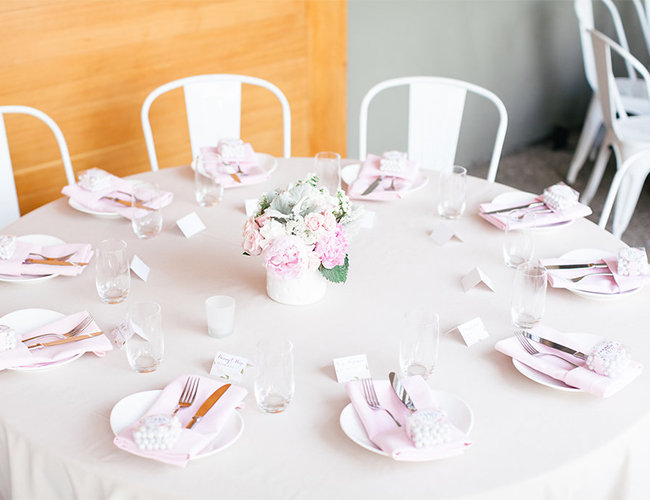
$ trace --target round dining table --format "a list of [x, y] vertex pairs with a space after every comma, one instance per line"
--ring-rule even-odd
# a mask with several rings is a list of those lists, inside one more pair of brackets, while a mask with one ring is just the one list
[[[436, 214], [438, 173], [424, 170], [427, 183], [395, 201], [363, 202], [368, 223], [350, 240], [350, 269], [346, 284], [329, 284], [325, 298], [311, 305], [293, 306], [276, 303], [266, 295], [266, 274], [261, 258], [243, 255], [242, 230], [246, 218], [245, 201], [305, 177], [314, 170], [312, 158], [281, 159], [266, 182], [228, 189], [218, 207], [200, 207], [194, 197], [194, 173], [188, 165], [138, 174], [131, 178], [157, 182], [163, 190], [173, 192], [173, 202], [163, 209], [163, 232], [148, 241], [136, 238], [128, 219], [99, 217], [74, 209], [65, 197], [38, 208], [2, 230], [3, 235], [53, 235], [68, 243], [98, 243], [110, 237], [125, 240], [130, 259], [137, 255], [151, 270], [146, 281], [134, 275], [126, 302], [114, 305], [102, 304], [95, 288], [94, 259], [81, 275], [27, 283], [0, 282], [0, 316], [30, 307], [68, 314], [87, 310], [106, 333], [124, 321], [128, 303], [150, 299], [161, 304], [165, 342], [164, 360], [156, 371], [147, 374], [132, 372], [124, 349], [113, 349], [104, 358], [87, 354], [67, 364], [35, 372], [5, 370], [0, 373], [0, 499], [91, 498], [111, 499], [154, 498], [294, 499], [425, 498], [648, 498], [650, 491], [646, 477], [650, 454], [650, 379], [644, 374], [613, 396], [604, 399], [584, 392], [561, 391], [522, 375], [507, 356], [495, 350], [494, 343], [515, 333], [509, 314], [514, 272], [503, 263], [501, 231], [478, 216], [478, 206], [513, 188], [473, 177], [467, 179], [467, 206], [463, 216], [451, 222]], [[208, 376], [217, 351], [244, 357], [254, 363], [256, 343], [274, 333], [292, 340], [295, 359], [295, 395], [286, 412], [267, 415], [256, 406], [253, 389], [255, 366], [249, 366], [237, 384], [249, 391], [242, 409], [243, 432], [230, 446], [212, 455], [192, 460], [182, 468], [129, 454], [115, 446], [110, 423], [111, 410], [123, 398], [142, 391], [159, 390], [184, 373]], [[365, 353], [373, 379], [386, 380], [390, 371], [399, 371], [400, 334], [405, 311], [419, 307], [434, 309], [440, 316], [441, 341], [438, 364], [427, 382], [432, 389], [454, 395], [466, 403], [472, 413], [471, 444], [460, 456], [421, 462], [398, 461], [360, 446], [343, 432], [339, 415], [350, 402], [343, 384], [338, 384], [332, 360]], [[650, 289], [597, 301], [549, 286], [543, 324], [565, 332], [586, 332], [617, 340], [629, 347], [635, 360], [650, 365], [649, 313]], [[584, 218], [552, 230], [538, 231], [535, 258], [556, 257], [575, 249], [597, 249], [615, 253], [624, 243]], [[236, 299], [234, 334], [220, 340], [207, 333], [205, 300], [212, 295], [229, 295]], [[468, 347], [455, 327], [478, 317], [490, 336]], [[207, 227], [187, 239], [175, 222], [194, 211]], [[465, 292], [460, 280], [477, 266], [488, 277], [493, 290], [481, 283]], [[441, 245], [429, 236], [444, 224], [458, 235]]]

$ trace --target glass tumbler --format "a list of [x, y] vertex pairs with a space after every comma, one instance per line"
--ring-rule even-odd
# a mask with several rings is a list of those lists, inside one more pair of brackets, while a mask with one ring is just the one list
[[438, 361], [439, 343], [439, 316], [434, 312], [427, 309], [414, 309], [406, 313], [400, 346], [399, 360], [401, 371], [404, 376], [420, 375], [426, 380], [433, 372]]
[[161, 308], [158, 303], [151, 301], [135, 302], [129, 305], [127, 315], [131, 335], [126, 343], [126, 352], [129, 363], [133, 370], [139, 373], [154, 372], [162, 361], [164, 352], [164, 338], [162, 326]]
[[528, 210], [513, 210], [507, 214], [506, 225], [503, 240], [503, 255], [507, 267], [516, 268], [521, 264], [530, 261], [533, 257], [535, 246], [536, 214]]
[[212, 154], [208, 156], [198, 156], [194, 162], [195, 168], [195, 197], [200, 206], [205, 207], [211, 207], [216, 206], [221, 202], [224, 192], [223, 178], [224, 172], [224, 166], [222, 157], [218, 154]]
[[111, 304], [119, 303], [124, 301], [128, 295], [130, 288], [130, 268], [126, 249], [127, 245], [123, 240], [109, 239], [101, 242], [97, 247], [96, 258], [96, 287], [101, 300], [106, 303]]
[[261, 410], [268, 413], [279, 413], [284, 411], [293, 399], [294, 391], [294, 375], [293, 344], [287, 339], [269, 338], [258, 342], [256, 353], [256, 371], [254, 387], [256, 400]]
[[133, 186], [131, 204], [132, 228], [139, 239], [149, 239], [154, 237], [160, 233], [162, 228], [163, 220], [161, 205], [161, 196], [159, 186], [154, 183], [139, 183]]
[[541, 321], [545, 311], [545, 302], [547, 283], [547, 270], [541, 265], [529, 262], [525, 262], [518, 267], [516, 271], [514, 280], [511, 304], [511, 318], [513, 323], [519, 328], [527, 329], [532, 327]]
[[438, 204], [437, 206], [439, 215], [448, 219], [458, 219], [464, 212], [466, 204], [465, 191], [466, 193], [466, 181], [467, 171], [464, 167], [454, 166], [450, 169], [441, 171], [439, 175]]
[[319, 179], [319, 184], [321, 187], [325, 187], [332, 196], [336, 196], [337, 191], [341, 188], [341, 157], [338, 153], [332, 152], [320, 152], [315, 157], [315, 172]]

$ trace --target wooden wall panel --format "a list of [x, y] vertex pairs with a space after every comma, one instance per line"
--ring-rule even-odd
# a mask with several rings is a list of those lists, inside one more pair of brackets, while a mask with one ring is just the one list
[[[67, 140], [75, 172], [98, 166], [120, 176], [147, 170], [149, 165], [140, 123], [140, 108], [146, 96], [157, 86], [182, 77], [208, 73], [240, 73], [273, 81], [287, 96], [292, 110], [292, 156], [310, 156], [323, 149], [335, 149], [345, 156], [346, 82], [346, 0], [38, 0], [5, 0], [0, 3], [0, 75], [0, 105], [15, 104], [33, 106], [49, 114], [61, 128]], [[6, 116], [6, 121], [22, 213], [58, 197], [64, 179], [56, 145], [47, 128], [30, 117]], [[152, 106], [151, 116], [161, 167], [190, 163], [191, 157], [182, 90], [163, 97]], [[281, 108], [275, 97], [263, 91], [243, 87], [242, 137], [259, 151], [278, 156], [282, 154]]]

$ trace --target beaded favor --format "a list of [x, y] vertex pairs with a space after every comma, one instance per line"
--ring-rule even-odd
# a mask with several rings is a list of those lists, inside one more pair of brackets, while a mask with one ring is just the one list
[[111, 178], [110, 174], [101, 169], [94, 168], [84, 171], [79, 174], [79, 178], [78, 185], [88, 191], [94, 192], [107, 189], [111, 187]]
[[178, 418], [170, 415], [151, 415], [140, 420], [133, 432], [134, 441], [140, 450], [168, 450], [172, 448], [180, 436], [182, 427]]
[[243, 160], [245, 155], [245, 143], [240, 139], [221, 139], [218, 146], [218, 151], [224, 159], [231, 160]]
[[612, 378], [614, 378], [621, 374], [627, 367], [630, 361], [631, 357], [626, 351], [620, 343], [612, 341], [603, 341], [595, 346], [587, 359], [587, 367], [599, 374]]
[[13, 349], [16, 347], [17, 343], [16, 337], [16, 333], [14, 329], [6, 325], [0, 325], [0, 352], [3, 351]]
[[555, 212], [560, 212], [577, 204], [579, 199], [579, 193], [575, 190], [562, 182], [549, 187], [544, 190], [543, 197], [544, 202], [549, 208]]
[[650, 267], [648, 264], [646, 252], [645, 248], [641, 247], [642, 248], [625, 248], [620, 250], [618, 254], [617, 269], [617, 274], [624, 276], [635, 276], [644, 275], [650, 273]]
[[386, 151], [382, 156], [380, 160], [380, 170], [384, 172], [393, 173], [399, 173], [404, 169], [406, 162], [407, 157], [406, 153], [397, 151]]
[[16, 251], [17, 245], [17, 237], [9, 235], [0, 236], [0, 259], [7, 260], [11, 259], [14, 255]]
[[406, 424], [407, 434], [417, 448], [426, 447], [451, 442], [451, 425], [449, 421], [447, 413], [443, 410], [437, 409], [429, 409], [427, 410], [418, 410], [410, 414], [407, 419]]

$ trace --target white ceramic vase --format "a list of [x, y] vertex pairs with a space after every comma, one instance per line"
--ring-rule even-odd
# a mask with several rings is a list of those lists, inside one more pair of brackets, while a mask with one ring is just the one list
[[267, 272], [267, 293], [271, 299], [282, 304], [293, 305], [303, 305], [315, 303], [323, 298], [326, 294], [327, 280], [316, 270], [303, 272], [298, 278], [290, 279], [284, 279], [278, 278]]

